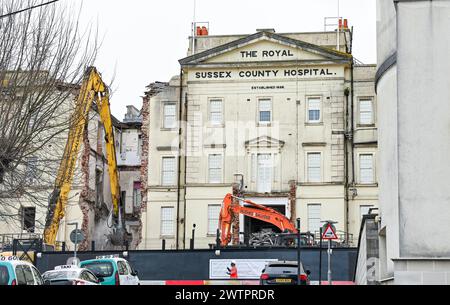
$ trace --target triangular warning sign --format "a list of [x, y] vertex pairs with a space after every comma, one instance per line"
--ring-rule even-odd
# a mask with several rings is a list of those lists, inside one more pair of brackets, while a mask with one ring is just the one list
[[336, 234], [331, 225], [332, 224], [328, 224], [327, 228], [325, 230], [322, 235], [322, 239], [325, 239], [329, 240], [338, 239], [337, 235]]

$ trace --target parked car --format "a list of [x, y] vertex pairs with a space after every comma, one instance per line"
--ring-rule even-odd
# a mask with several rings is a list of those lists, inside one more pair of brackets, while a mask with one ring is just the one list
[[43, 280], [39, 271], [30, 263], [26, 261], [21, 261], [14, 257], [10, 257], [0, 256], [0, 285], [9, 285], [13, 286], [18, 285], [43, 285]]
[[300, 285], [310, 285], [310, 278], [309, 280], [310, 270], [304, 270], [302, 263], [300, 263], [301, 271], [300, 276], [298, 276], [298, 266], [297, 261], [275, 261], [267, 263], [263, 270], [260, 279], [260, 285], [297, 285], [300, 280]]
[[90, 270], [99, 278], [103, 279], [100, 285], [140, 285], [137, 271], [132, 268], [128, 261], [122, 258], [115, 256], [102, 256], [92, 260], [88, 260], [80, 262], [80, 267], [86, 268]]
[[56, 266], [54, 270], [46, 271], [48, 272], [43, 273], [42, 277], [44, 281], [44, 285], [98, 285], [101, 281], [89, 270], [85, 268], [81, 268], [75, 265], [64, 265], [62, 266]]

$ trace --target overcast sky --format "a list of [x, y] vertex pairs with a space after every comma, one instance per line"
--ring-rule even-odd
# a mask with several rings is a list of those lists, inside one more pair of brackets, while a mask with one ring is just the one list
[[[108, 83], [115, 73], [113, 88], [114, 94], [111, 102], [112, 112], [118, 119], [122, 120], [126, 110], [126, 105], [135, 105], [139, 110], [142, 104], [141, 99], [147, 85], [155, 81], [167, 81], [179, 72], [178, 60], [186, 56], [194, 11], [194, 0], [129, 0], [125, 1], [105, 0], [83, 0], [82, 22], [98, 22], [100, 36], [104, 39], [96, 64], [104, 79]], [[210, 35], [237, 34], [254, 34], [257, 28], [274, 28], [278, 33], [291, 32], [324, 31], [324, 17], [337, 16], [338, 10], [338, 0], [197, 0], [196, 20], [210, 22]], [[349, 20], [349, 25], [354, 27], [354, 56], [364, 63], [376, 63], [376, 0], [340, 0], [340, 15]], [[70, 3], [79, 0], [62, 0]]]

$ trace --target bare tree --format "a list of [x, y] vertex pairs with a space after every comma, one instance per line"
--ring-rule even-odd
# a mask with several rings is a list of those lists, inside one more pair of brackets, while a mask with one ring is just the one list
[[[86, 68], [92, 64], [97, 54], [97, 32], [90, 27], [82, 30], [80, 19], [81, 6], [69, 6], [58, 2], [43, 6], [38, 6], [49, 1], [39, 0], [2, 0], [0, 6], [0, 15], [5, 17], [0, 19], [0, 223], [16, 224], [21, 218], [21, 206], [25, 205], [45, 209], [54, 184], [63, 153], [69, 127], [73, 122], [72, 110], [75, 106], [75, 98]], [[38, 8], [16, 14], [12, 13], [34, 6]], [[35, 219], [42, 225], [45, 219]]]

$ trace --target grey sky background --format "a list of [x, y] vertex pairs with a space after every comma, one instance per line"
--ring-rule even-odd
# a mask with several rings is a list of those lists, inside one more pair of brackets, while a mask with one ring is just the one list
[[[125, 1], [109, 0], [84, 0], [82, 11], [82, 23], [98, 23], [100, 36], [103, 41], [96, 65], [107, 83], [114, 77], [111, 105], [113, 115], [122, 120], [126, 110], [126, 105], [135, 105], [139, 110], [142, 105], [141, 97], [147, 85], [155, 81], [167, 81], [179, 72], [178, 60], [186, 56], [194, 11], [194, 0], [166, 0], [162, 1], [146, 0], [129, 0]], [[274, 28], [278, 33], [320, 31], [324, 31], [324, 17], [337, 16], [338, 0], [197, 0], [196, 21], [210, 21], [210, 35], [239, 34], [254, 34], [257, 28]], [[354, 27], [354, 57], [365, 63], [376, 63], [376, 0], [340, 0], [340, 15], [349, 20], [349, 25]], [[79, 0], [63, 0], [69, 2]]]

